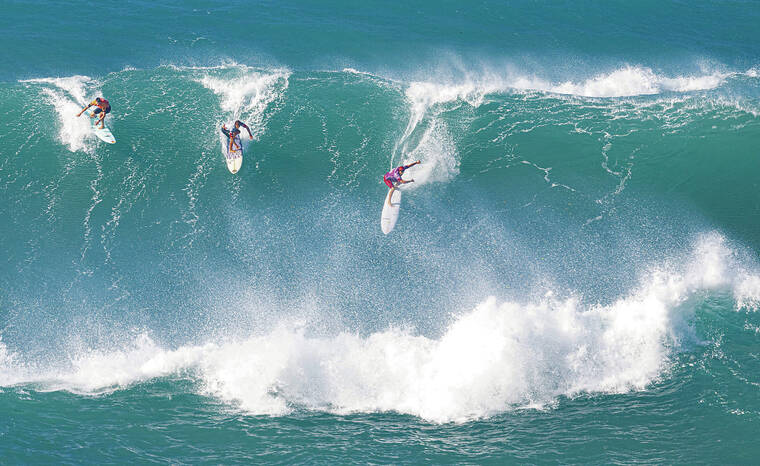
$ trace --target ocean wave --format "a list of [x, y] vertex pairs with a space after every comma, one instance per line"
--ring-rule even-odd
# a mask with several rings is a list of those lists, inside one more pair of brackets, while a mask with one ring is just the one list
[[[392, 169], [398, 160], [402, 163], [409, 163], [415, 160], [422, 160], [422, 165], [411, 169], [407, 177], [413, 177], [416, 184], [407, 188], [414, 189], [431, 181], [448, 181], [458, 173], [459, 157], [451, 134], [446, 124], [438, 117], [444, 109], [438, 105], [465, 99], [476, 107], [483, 96], [483, 91], [470, 86], [452, 86], [418, 82], [413, 82], [406, 89], [405, 96], [409, 106], [409, 119], [402, 135], [396, 140], [390, 163]], [[420, 126], [425, 127], [421, 135], [414, 136]]]
[[446, 182], [455, 177], [459, 172], [459, 160], [454, 141], [445, 123], [436, 119], [431, 122], [422, 135], [414, 148], [405, 153], [405, 159], [402, 163], [410, 163], [416, 160], [420, 160], [424, 163], [411, 168], [406, 173], [405, 179], [414, 179], [415, 183], [405, 186], [404, 190], [413, 190], [421, 187], [431, 182]]
[[[685, 93], [712, 90], [724, 85], [730, 79], [744, 77], [757, 77], [757, 68], [751, 68], [743, 72], [714, 71], [688, 75], [667, 75], [656, 72], [649, 67], [637, 65], [626, 65], [583, 79], [552, 80], [537, 74], [528, 74], [515, 70], [506, 71], [488, 70], [467, 72], [459, 79], [411, 81], [407, 93], [416, 104], [430, 106], [431, 104], [460, 99], [474, 106], [480, 105], [487, 94], [504, 93], [515, 91], [534, 91], [583, 97], [603, 98], [645, 96], [667, 93]], [[355, 70], [349, 70], [353, 73], [360, 73]]]
[[621, 97], [659, 94], [665, 92], [690, 92], [714, 89], [721, 85], [732, 74], [726, 73], [714, 73], [695, 76], [680, 76], [670, 77], [657, 74], [649, 68], [637, 66], [627, 66], [609, 73], [601, 74], [582, 82], [568, 81], [556, 84], [547, 84], [539, 81], [524, 88], [531, 88], [559, 94], [567, 94], [588, 97]]
[[236, 341], [220, 341], [165, 350], [144, 332], [120, 350], [80, 349], [68, 357], [71, 366], [44, 370], [24, 366], [22, 355], [14, 354], [0, 343], [0, 385], [32, 384], [43, 390], [65, 390], [87, 394], [103, 393], [160, 377], [181, 375], [198, 379], [201, 393], [220, 399], [250, 414], [286, 415], [295, 408], [340, 413], [390, 411], [414, 415], [433, 422], [459, 422], [491, 416], [517, 407], [539, 407], [554, 404], [559, 397], [590, 393], [621, 393], [644, 389], [667, 374], [673, 354], [682, 351], [691, 331], [683, 327], [696, 308], [693, 299], [709, 291], [730, 292], [737, 308], [755, 309], [760, 299], [760, 276], [744, 267], [723, 237], [712, 232], [699, 239], [682, 264], [663, 264], [646, 270], [638, 287], [608, 305], [584, 305], [577, 297], [559, 298], [550, 292], [534, 302], [501, 301], [489, 296], [473, 309], [455, 317], [440, 338], [425, 337], [409, 329], [392, 327], [365, 337], [347, 330], [330, 337], [309, 336], [302, 326], [283, 321], [269, 332]]
[[228, 112], [235, 117], [245, 114], [259, 114], [277, 95], [276, 91], [282, 92], [287, 88], [290, 72], [283, 70], [259, 71], [238, 65], [231, 74], [219, 75], [205, 74], [197, 80], [205, 87], [209, 89], [221, 98], [220, 104], [223, 111]]
[[95, 137], [92, 132], [87, 118], [75, 117], [85, 105], [93, 99], [100, 85], [98, 81], [86, 76], [75, 75], [70, 77], [44, 78], [25, 80], [20, 82], [42, 85], [41, 92], [47, 102], [53, 106], [59, 123], [58, 140], [72, 152], [83, 150], [91, 150], [93, 146], [87, 144], [88, 139], [94, 141]]

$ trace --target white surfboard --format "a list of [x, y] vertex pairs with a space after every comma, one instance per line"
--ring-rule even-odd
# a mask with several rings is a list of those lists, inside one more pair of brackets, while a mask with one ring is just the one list
[[90, 119], [90, 124], [94, 133], [98, 138], [107, 143], [111, 144], [115, 144], [116, 142], [115, 138], [112, 133], [108, 127], [104, 125], [104, 128], [101, 129], [100, 124], [101, 123], [95, 124], [98, 120], [98, 116], [94, 116], [94, 112], [96, 107], [90, 107], [85, 112]]
[[394, 228], [398, 218], [400, 210], [401, 192], [398, 188], [394, 190], [389, 206], [388, 200], [391, 195], [390, 189], [384, 199], [384, 200], [381, 218], [381, 229], [384, 234], [389, 234]]
[[229, 171], [233, 174], [237, 173], [240, 169], [242, 165], [243, 155], [243, 151], [241, 139], [240, 139], [239, 135], [234, 138], [235, 145], [232, 151], [229, 150], [229, 139], [226, 139], [225, 155], [227, 166]]

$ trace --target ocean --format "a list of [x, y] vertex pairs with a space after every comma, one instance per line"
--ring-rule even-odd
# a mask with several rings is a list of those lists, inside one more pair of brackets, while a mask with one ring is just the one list
[[[139, 1], [108, 2], [4, 0], [0, 6], [0, 375], [0, 463], [19, 463], [592, 463], [757, 463], [760, 453], [760, 84], [760, 4], [752, 1], [532, 2], [263, 2]], [[419, 159], [422, 163], [408, 171], [398, 224], [388, 236], [380, 231], [385, 171]], [[227, 171], [219, 127], [239, 118], [252, 128], [240, 173]], [[96, 139], [79, 110], [100, 95], [113, 106], [106, 120], [118, 141], [111, 146]]]

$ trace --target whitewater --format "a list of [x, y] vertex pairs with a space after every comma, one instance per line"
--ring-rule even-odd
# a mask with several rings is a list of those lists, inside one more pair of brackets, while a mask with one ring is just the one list
[[109, 352], [85, 347], [69, 355], [69, 367], [46, 368], [25, 365], [22, 358], [0, 345], [2, 385], [32, 384], [39, 390], [67, 390], [83, 394], [100, 394], [155, 378], [188, 376], [199, 379], [201, 393], [219, 397], [253, 414], [284, 415], [296, 407], [341, 413], [387, 411], [413, 414], [435, 422], [461, 422], [524, 406], [536, 408], [555, 403], [558, 396], [574, 396], [584, 392], [619, 393], [644, 389], [668, 371], [672, 355], [686, 347], [700, 343], [686, 323], [694, 317], [684, 304], [702, 292], [729, 292], [738, 312], [754, 312], [760, 302], [760, 277], [737, 264], [722, 237], [711, 235], [698, 242], [683, 271], [661, 266], [648, 272], [634, 293], [606, 306], [582, 307], [577, 298], [557, 299], [550, 290], [538, 303], [499, 302], [492, 297], [454, 319], [438, 339], [430, 339], [403, 328], [392, 328], [364, 336], [343, 332], [330, 338], [307, 336], [305, 322], [280, 322], [271, 332], [234, 342], [215, 342], [166, 350], [142, 332], [124, 348]]

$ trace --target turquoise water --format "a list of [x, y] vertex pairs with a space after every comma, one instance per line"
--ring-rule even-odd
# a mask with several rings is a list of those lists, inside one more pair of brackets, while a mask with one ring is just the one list
[[[0, 77], [0, 452], [3, 462], [374, 462], [751, 463], [757, 460], [760, 419], [760, 252], [758, 186], [760, 126], [760, 6], [753, 2], [557, 3], [406, 4], [129, 2], [81, 13], [86, 3], [4, 3], [0, 44], [7, 53]], [[386, 236], [380, 230], [385, 170], [416, 159], [395, 231]], [[240, 173], [232, 176], [225, 167], [219, 126], [240, 117], [253, 131]], [[118, 142], [110, 146], [97, 140], [76, 112], [98, 94], [108, 98], [114, 110], [107, 120]], [[106, 34], [81, 33], [105, 22]]]

